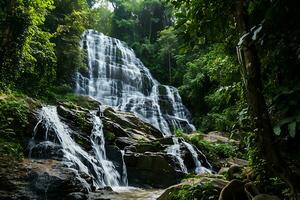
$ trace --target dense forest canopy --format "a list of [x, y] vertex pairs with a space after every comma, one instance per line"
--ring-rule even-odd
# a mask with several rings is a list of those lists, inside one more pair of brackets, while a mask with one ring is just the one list
[[[178, 88], [184, 103], [192, 114], [194, 123], [198, 131], [207, 132], [216, 130], [230, 133], [231, 137], [239, 138], [253, 167], [259, 175], [258, 180], [262, 185], [273, 184], [274, 178], [279, 177], [285, 185], [276, 192], [283, 194], [285, 189], [289, 188], [293, 199], [299, 190], [300, 173], [299, 169], [300, 93], [299, 71], [300, 61], [300, 21], [299, 2], [295, 0], [142, 0], [111, 0], [105, 1], [85, 0], [2, 0], [0, 4], [0, 93], [19, 93], [47, 101], [53, 101], [56, 97], [73, 91], [75, 71], [87, 72], [87, 52], [79, 45], [83, 32], [88, 29], [93, 29], [126, 42], [160, 83], [174, 86]], [[275, 189], [265, 187], [266, 192]]]

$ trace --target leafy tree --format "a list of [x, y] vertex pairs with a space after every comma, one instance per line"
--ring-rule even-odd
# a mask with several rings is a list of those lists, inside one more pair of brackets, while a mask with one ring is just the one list
[[54, 2], [55, 9], [49, 14], [47, 18], [44, 27], [50, 32], [55, 34], [52, 40], [55, 44], [55, 48], [57, 59], [56, 75], [56, 79], [57, 83], [62, 84], [68, 84], [72, 83], [76, 69], [84, 67], [85, 65], [83, 57], [84, 57], [83, 51], [81, 49], [79, 44], [81, 39], [81, 36], [85, 30], [89, 26], [88, 19], [88, 10], [89, 8], [87, 2], [84, 0], [66, 0], [62, 1], [56, 0]]
[[[38, 0], [29, 1], [15, 0], [7, 0], [1, 4], [1, 25], [1, 50], [0, 55], [1, 59], [1, 78], [2, 86], [14, 84], [21, 80], [26, 76], [30, 76], [34, 74], [49, 73], [51, 74], [51, 67], [55, 61], [55, 56], [53, 53], [53, 46], [50, 42], [51, 34], [44, 31], [41, 27], [45, 20], [46, 15], [53, 7], [53, 0], [48, 0], [44, 1]], [[47, 51], [47, 56], [39, 54], [44, 50]], [[39, 79], [32, 84], [39, 82]], [[23, 86], [24, 83], [16, 86]], [[49, 75], [47, 79], [50, 79]]]
[[[219, 42], [224, 42], [228, 45], [228, 50], [232, 51], [235, 44], [238, 44], [238, 55], [243, 79], [243, 83], [246, 89], [250, 116], [252, 117], [253, 129], [256, 133], [257, 145], [262, 156], [267, 160], [269, 167], [289, 185], [293, 193], [299, 179], [297, 175], [297, 170], [287, 167], [290, 164], [283, 164], [285, 159], [279, 152], [275, 144], [275, 138], [266, 100], [264, 94], [264, 82], [268, 82], [275, 79], [268, 72], [275, 72], [278, 76], [278, 71], [270, 68], [274, 63], [265, 60], [269, 60], [271, 52], [276, 52], [276, 54], [285, 57], [288, 55], [285, 51], [285, 45], [293, 46], [296, 51], [298, 48], [294, 46], [295, 41], [299, 41], [299, 38], [293, 34], [299, 31], [296, 18], [291, 19], [290, 16], [298, 16], [294, 8], [297, 7], [295, 1], [246, 1], [242, 0], [232, 1], [225, 1], [211, 0], [207, 1], [197, 0], [169, 0], [178, 8], [177, 21], [177, 26], [186, 30], [182, 35], [191, 46]], [[293, 71], [299, 60], [294, 54], [289, 54], [289, 62]], [[297, 75], [289, 75], [285, 73], [290, 83], [299, 80]], [[291, 41], [285, 41], [286, 35], [293, 35], [295, 36]], [[285, 20], [289, 21], [286, 26], [282, 26]], [[292, 30], [290, 34], [286, 34], [286, 30]], [[284, 46], [280, 45], [285, 39]], [[290, 128], [295, 129], [293, 124]], [[275, 38], [279, 43], [274, 42]], [[270, 54], [263, 54], [268, 51]], [[239, 40], [237, 36], [241, 37]]]

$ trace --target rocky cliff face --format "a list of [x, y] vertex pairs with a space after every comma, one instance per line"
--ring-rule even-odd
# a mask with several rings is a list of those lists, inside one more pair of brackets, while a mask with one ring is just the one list
[[[170, 154], [169, 148], [175, 145], [173, 138], [164, 138], [160, 130], [151, 125], [141, 120], [131, 113], [116, 111], [110, 107], [102, 105], [96, 101], [86, 97], [84, 101], [87, 101], [89, 106], [82, 107], [79, 103], [62, 102], [56, 106], [58, 118], [66, 129], [67, 126], [70, 137], [76, 144], [80, 150], [72, 154], [66, 148], [62, 143], [59, 131], [51, 128], [53, 121], [46, 126], [43, 121], [39, 116], [39, 109], [31, 111], [30, 128], [26, 127], [27, 135], [32, 134], [33, 138], [27, 137], [27, 142], [28, 146], [24, 148], [25, 154], [27, 158], [20, 161], [16, 161], [13, 168], [10, 167], [8, 161], [3, 161], [4, 165], [1, 166], [0, 177], [0, 199], [48, 199], [84, 199], [88, 198], [88, 194], [102, 188], [109, 184], [99, 184], [98, 180], [105, 180], [96, 176], [105, 176], [105, 173], [100, 170], [98, 174], [92, 170], [98, 169], [93, 165], [98, 162], [94, 147], [95, 140], [90, 139], [94, 136], [95, 123], [94, 122], [96, 115], [102, 122], [102, 129], [105, 142], [106, 160], [111, 162], [119, 175], [117, 178], [120, 184], [125, 184], [127, 180], [130, 186], [163, 188], [179, 182], [188, 171], [193, 172], [196, 166], [192, 154], [181, 139], [178, 140], [178, 154]], [[71, 155], [76, 156], [87, 169], [82, 171], [76, 162], [71, 163], [66, 156], [67, 153]], [[204, 167], [210, 166], [203, 155], [199, 153], [198, 156]], [[182, 170], [181, 159], [187, 171]], [[89, 159], [83, 157], [87, 154]], [[98, 140], [102, 138], [95, 138]]]

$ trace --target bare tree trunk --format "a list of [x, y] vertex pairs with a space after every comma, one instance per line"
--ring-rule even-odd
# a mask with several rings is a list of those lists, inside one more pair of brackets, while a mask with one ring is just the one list
[[[255, 129], [254, 130], [257, 136], [257, 141], [258, 149], [262, 156], [267, 162], [267, 163], [274, 172], [274, 173], [280, 177], [288, 184], [291, 189], [292, 194], [296, 192], [294, 189], [296, 185], [293, 180], [291, 172], [288, 166], [285, 165], [275, 145], [275, 136], [269, 115], [265, 99], [262, 92], [263, 88], [262, 86], [261, 73], [261, 66], [254, 43], [245, 41], [241, 46], [239, 50], [242, 63], [241, 64], [241, 71], [243, 79], [247, 92], [247, 99], [251, 118]], [[245, 0], [238, 0], [236, 6], [236, 17], [238, 28], [240, 33], [244, 34], [249, 32], [250, 30], [247, 23], [247, 15], [245, 12], [244, 6]]]

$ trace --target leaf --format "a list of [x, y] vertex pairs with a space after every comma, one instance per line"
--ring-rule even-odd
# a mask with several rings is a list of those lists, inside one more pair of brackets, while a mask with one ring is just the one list
[[293, 122], [288, 125], [289, 134], [293, 139], [295, 137], [296, 131], [296, 122], [295, 121]]
[[273, 130], [274, 130], [275, 135], [279, 136], [281, 133], [281, 131], [280, 126], [276, 126]]

